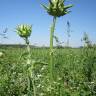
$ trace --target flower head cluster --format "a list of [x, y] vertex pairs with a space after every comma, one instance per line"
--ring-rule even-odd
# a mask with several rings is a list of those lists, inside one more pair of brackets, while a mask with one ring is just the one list
[[70, 12], [71, 11], [66, 10], [69, 8], [73, 6], [74, 5], [69, 5], [65, 6], [64, 3], [65, 0], [49, 0], [49, 6], [48, 7], [42, 4], [43, 7], [47, 10], [48, 14], [53, 16], [58, 17], [62, 16]]
[[28, 38], [31, 34], [32, 30], [32, 26], [30, 25], [24, 24], [20, 24], [22, 25], [18, 25], [16, 29], [16, 31], [20, 37]]

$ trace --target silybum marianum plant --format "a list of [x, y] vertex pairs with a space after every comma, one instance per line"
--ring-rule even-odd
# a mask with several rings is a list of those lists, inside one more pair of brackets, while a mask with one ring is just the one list
[[56, 18], [59, 17], [63, 16], [71, 11], [66, 10], [73, 6], [74, 5], [69, 5], [65, 6], [64, 4], [65, 0], [49, 0], [49, 5], [47, 6], [42, 4], [42, 5], [49, 15], [53, 16], [53, 23], [51, 27], [50, 34], [50, 63], [49, 67], [50, 69], [50, 82], [53, 83], [54, 79], [54, 72], [53, 74], [54, 70], [53, 57], [53, 41], [55, 26], [56, 22]]
[[21, 24], [23, 25], [18, 25], [16, 29], [19, 36], [24, 38], [28, 38], [31, 34], [32, 30], [32, 26], [25, 24], [27, 25]]
[[28, 54], [27, 65], [29, 63], [30, 65], [30, 60], [31, 62], [30, 57], [30, 49], [29, 42], [28, 38], [30, 37], [32, 30], [32, 26], [30, 25], [24, 24], [20, 24], [22, 25], [18, 25], [16, 29], [17, 34], [24, 39], [27, 46], [27, 50]]
[[25, 24], [27, 25], [22, 24], [24, 25], [18, 25], [16, 29], [19, 36], [23, 38], [25, 41], [27, 45], [29, 42], [28, 38], [30, 37], [32, 30], [32, 26]]
[[64, 4], [65, 0], [49, 0], [49, 4], [48, 7], [42, 4], [43, 7], [45, 8], [49, 15], [51, 15], [55, 17], [58, 17], [63, 16], [71, 11], [66, 10], [69, 8], [73, 6], [74, 5], [69, 5], [65, 6]]
[[[29, 39], [27, 39], [31, 36], [32, 30], [32, 26], [30, 25], [24, 24], [20, 24], [22, 25], [18, 25], [16, 29], [17, 34], [24, 39], [27, 47], [26, 48], [28, 55], [27, 60], [26, 64], [27, 62], [27, 66], [29, 66], [27, 72], [28, 70], [28, 96], [32, 96], [32, 92], [32, 90], [34, 95], [33, 96], [36, 96], [35, 86], [34, 79], [33, 64], [31, 62], [31, 54], [30, 50]], [[33, 85], [33, 90], [32, 88]], [[31, 84], [32, 84], [32, 85], [31, 86]]]

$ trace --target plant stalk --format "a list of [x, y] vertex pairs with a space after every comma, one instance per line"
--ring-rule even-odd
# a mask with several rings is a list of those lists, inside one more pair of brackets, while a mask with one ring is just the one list
[[56, 21], [56, 17], [53, 17], [53, 21], [50, 32], [50, 62], [49, 66], [50, 72], [50, 80], [51, 86], [54, 80], [54, 70], [53, 57], [53, 40], [55, 27]]
[[27, 65], [31, 67], [28, 68], [28, 96], [32, 96], [32, 87], [33, 85], [33, 93], [34, 95], [33, 96], [36, 96], [36, 92], [35, 83], [35, 75], [33, 69], [34, 71], [33, 66], [32, 64], [31, 66], [31, 58], [30, 47], [28, 38], [25, 38], [26, 44], [27, 45], [26, 49], [28, 53], [27, 61]]

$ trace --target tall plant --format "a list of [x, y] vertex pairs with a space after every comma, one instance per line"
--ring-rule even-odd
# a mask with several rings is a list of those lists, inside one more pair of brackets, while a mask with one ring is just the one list
[[[32, 96], [32, 92], [32, 91], [33, 90], [33, 94], [35, 94], [33, 96], [37, 96], [36, 95], [36, 92], [35, 87], [34, 78], [33, 65], [32, 63], [31, 65], [31, 55], [29, 42], [29, 38], [31, 35], [32, 30], [32, 26], [31, 25], [27, 25], [23, 24], [22, 25], [18, 25], [16, 29], [17, 32], [19, 36], [23, 38], [25, 42], [26, 46], [26, 50], [28, 54], [27, 60], [26, 64], [27, 63], [28, 68], [27, 72], [28, 78], [28, 96]], [[32, 87], [33, 85], [33, 89], [32, 90]], [[32, 85], [31, 85], [31, 84], [32, 84]]]
[[66, 10], [73, 6], [74, 5], [69, 5], [65, 6], [64, 2], [65, 4], [65, 0], [49, 0], [49, 5], [47, 6], [43, 4], [42, 5], [49, 15], [53, 16], [53, 22], [51, 26], [50, 35], [50, 62], [49, 66], [50, 72], [50, 79], [51, 85], [53, 83], [54, 79], [54, 72], [53, 74], [54, 70], [52, 69], [54, 69], [53, 58], [53, 41], [55, 26], [57, 17], [60, 17], [65, 15], [69, 13], [71, 11]]
[[30, 52], [29, 39], [28, 38], [30, 37], [32, 30], [31, 28], [33, 27], [29, 25], [23, 25], [25, 24], [21, 25], [18, 25], [16, 29], [17, 32], [19, 36], [23, 38], [27, 47], [26, 48], [26, 49], [28, 53], [27, 65], [28, 64], [30, 64]]

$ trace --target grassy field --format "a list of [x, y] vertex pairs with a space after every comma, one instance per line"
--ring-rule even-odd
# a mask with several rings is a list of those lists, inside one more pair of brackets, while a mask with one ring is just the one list
[[[31, 64], [33, 64], [34, 80], [34, 86], [31, 84], [30, 84], [31, 92], [29, 92], [28, 91], [28, 84], [29, 84], [28, 80], [32, 79], [33, 78], [28, 79], [28, 68], [31, 67], [26, 65], [27, 54], [25, 48], [5, 47], [4, 48], [0, 48], [0, 53], [1, 51], [5, 54], [1, 57], [0, 58], [0, 96], [34, 96], [33, 94], [33, 90], [35, 87], [36, 96], [92, 96], [96, 96], [96, 48], [62, 48], [58, 49], [54, 48], [53, 57], [54, 69], [53, 73], [54, 81], [52, 86], [50, 88], [50, 82], [49, 77], [50, 79], [49, 70], [49, 64], [50, 58], [49, 53], [49, 49], [47, 48], [31, 48]], [[52, 95], [51, 95], [51, 91], [54, 94]], [[29, 93], [30, 93], [32, 94], [30, 95]]]

